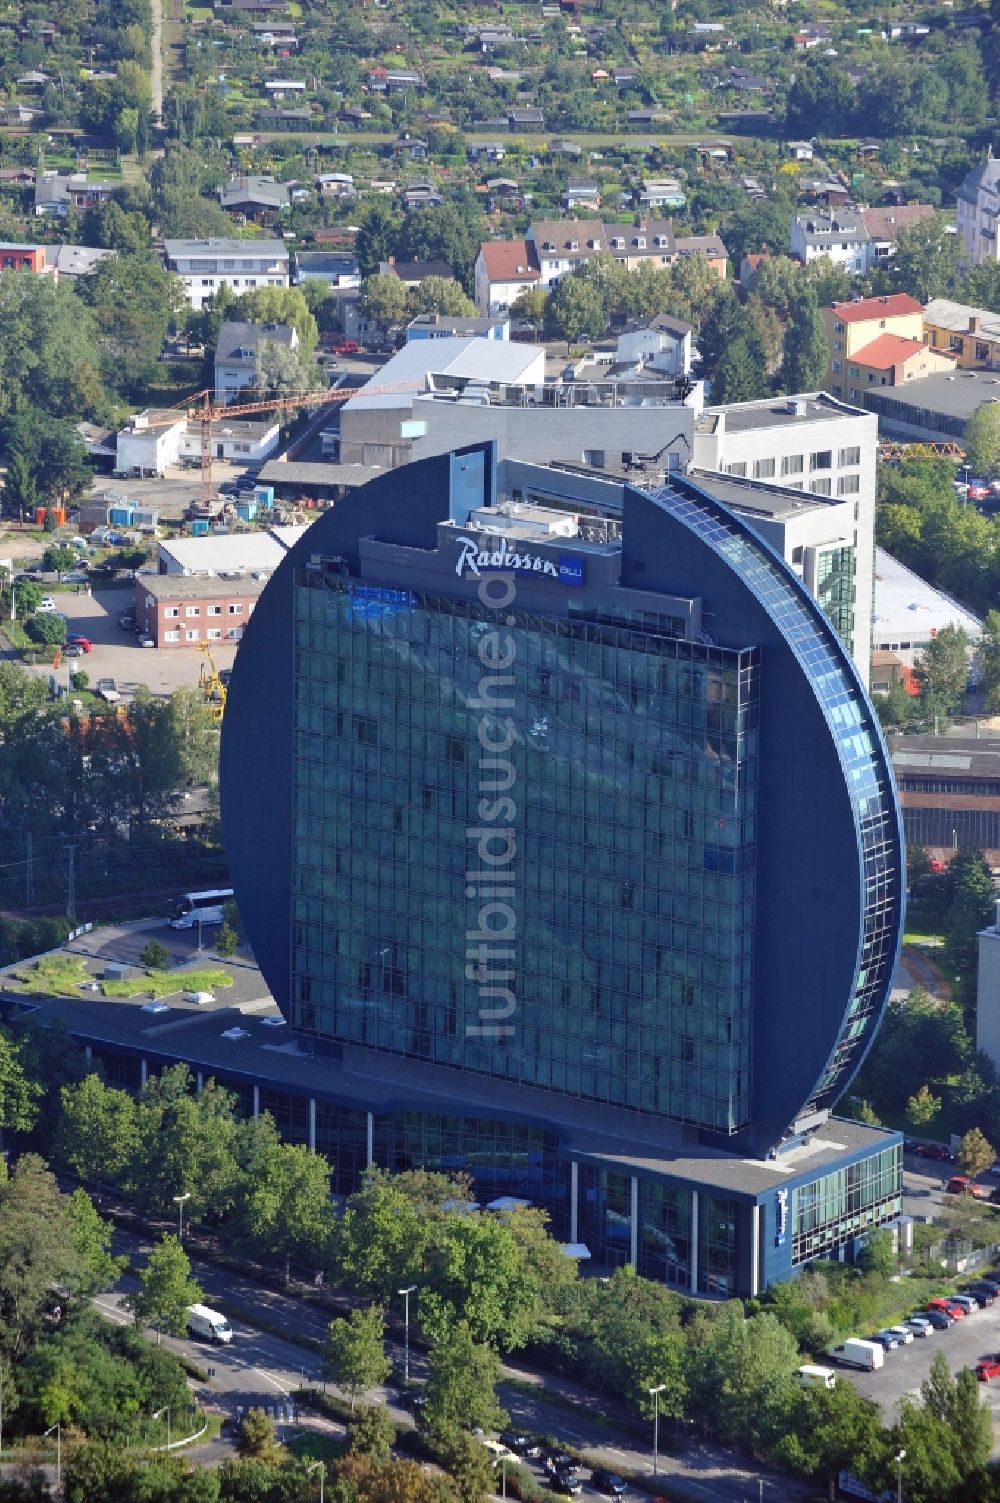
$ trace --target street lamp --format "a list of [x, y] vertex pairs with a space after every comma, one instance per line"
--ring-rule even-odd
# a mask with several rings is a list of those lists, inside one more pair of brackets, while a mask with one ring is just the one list
[[902, 1464], [905, 1459], [907, 1454], [904, 1448], [894, 1458], [897, 1469], [897, 1503], [902, 1503]]
[[404, 1382], [409, 1384], [409, 1296], [416, 1291], [416, 1286], [410, 1286], [396, 1291], [405, 1299], [404, 1332]]
[[59, 1492], [61, 1485], [61, 1422], [57, 1422], [44, 1432], [43, 1438], [47, 1437], [54, 1431], [56, 1432], [57, 1444], [57, 1474], [56, 1478], [57, 1490]]
[[507, 1499], [506, 1484], [506, 1475], [507, 1455], [501, 1455], [502, 1479], [502, 1491], [501, 1495], [503, 1500]]
[[166, 1406], [154, 1412], [151, 1417], [154, 1421], [165, 1414], [166, 1418], [167, 1442], [167, 1448], [169, 1451], [171, 1444], [171, 1410], [170, 1406]]
[[324, 1494], [325, 1464], [323, 1460], [319, 1460], [306, 1467], [307, 1475], [318, 1469], [319, 1471], [319, 1503], [324, 1503]]
[[184, 1205], [191, 1197], [191, 1192], [186, 1192], [180, 1195], [176, 1195], [172, 1197], [173, 1201], [178, 1204], [178, 1241], [182, 1244], [183, 1238], [183, 1211]]
[[653, 1475], [657, 1476], [658, 1466], [658, 1406], [659, 1396], [666, 1388], [665, 1383], [649, 1388], [648, 1392], [654, 1399], [654, 1428], [653, 1451]]

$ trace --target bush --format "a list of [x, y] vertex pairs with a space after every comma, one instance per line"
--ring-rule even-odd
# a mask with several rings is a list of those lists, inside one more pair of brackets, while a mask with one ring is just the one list
[[238, 947], [238, 939], [236, 933], [227, 923], [222, 923], [216, 937], [215, 948], [217, 954], [224, 957], [230, 957], [234, 955]]
[[141, 959], [144, 966], [149, 970], [159, 970], [164, 968], [170, 960], [170, 953], [160, 941], [153, 939], [148, 942], [141, 953]]
[[30, 616], [25, 625], [25, 632], [31, 640], [41, 645], [60, 646], [65, 643], [67, 631], [65, 619], [55, 614], [35, 615]]

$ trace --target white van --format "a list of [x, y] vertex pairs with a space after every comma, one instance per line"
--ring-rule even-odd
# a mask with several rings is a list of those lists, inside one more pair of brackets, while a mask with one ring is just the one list
[[195, 1304], [188, 1308], [187, 1317], [188, 1332], [191, 1336], [217, 1344], [229, 1344], [233, 1339], [233, 1332], [226, 1318], [220, 1313], [200, 1304]]
[[803, 1364], [798, 1369], [798, 1376], [802, 1385], [813, 1385], [829, 1389], [834, 1389], [836, 1385], [836, 1373], [828, 1367], [814, 1364]]

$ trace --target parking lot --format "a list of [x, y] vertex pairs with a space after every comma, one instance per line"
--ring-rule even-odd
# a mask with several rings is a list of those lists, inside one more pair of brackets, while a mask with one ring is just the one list
[[[134, 589], [100, 590], [91, 595], [62, 592], [54, 596], [57, 607], [67, 617], [67, 632], [83, 634], [93, 642], [93, 650], [81, 657], [65, 659], [55, 675], [61, 685], [68, 685], [69, 674], [82, 670], [88, 674], [92, 687], [100, 677], [114, 677], [121, 693], [127, 697], [140, 685], [147, 685], [153, 693], [166, 695], [181, 687], [197, 687], [200, 669], [206, 660], [205, 654], [193, 648], [166, 649], [140, 648], [136, 633], [123, 631], [118, 626], [118, 612], [134, 607]], [[212, 643], [212, 655], [218, 669], [232, 668], [238, 644]], [[51, 664], [38, 664], [33, 671], [47, 679], [52, 676]]]
[[[977, 1361], [1000, 1352], [1000, 1300], [991, 1307], [977, 1311], [943, 1331], [934, 1330], [929, 1337], [916, 1339], [909, 1345], [886, 1352], [884, 1366], [876, 1372], [865, 1373], [845, 1368], [838, 1368], [838, 1381], [850, 1380], [864, 1394], [877, 1402], [889, 1423], [895, 1418], [898, 1401], [907, 1396], [918, 1397], [922, 1381], [928, 1376], [935, 1352], [944, 1351], [953, 1374], [965, 1366], [975, 1368]], [[980, 1384], [980, 1392], [992, 1411], [994, 1435], [994, 1455], [1000, 1454], [1000, 1379], [988, 1384]]]

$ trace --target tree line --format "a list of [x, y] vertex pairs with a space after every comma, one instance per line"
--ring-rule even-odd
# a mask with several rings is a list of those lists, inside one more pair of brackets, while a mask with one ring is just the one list
[[[362, 1308], [331, 1324], [324, 1355], [327, 1371], [355, 1401], [385, 1378], [385, 1322], [400, 1315], [398, 1289], [413, 1286], [413, 1333], [431, 1348], [431, 1375], [419, 1429], [438, 1454], [460, 1456], [470, 1430], [502, 1421], [495, 1395], [499, 1355], [518, 1350], [649, 1418], [649, 1388], [662, 1383], [660, 1414], [824, 1482], [845, 1465], [877, 1481], [888, 1475], [892, 1455], [903, 1445], [915, 1458], [909, 1497], [927, 1503], [995, 1496], [986, 1467], [991, 1441], [974, 1380], [936, 1378], [935, 1399], [906, 1407], [894, 1427], [883, 1426], [877, 1407], [844, 1382], [831, 1392], [801, 1388], [794, 1373], [805, 1352], [821, 1356], [831, 1336], [864, 1318], [861, 1301], [881, 1299], [891, 1265], [873, 1256], [867, 1271], [819, 1264], [787, 1292], [770, 1291], [757, 1302], [705, 1306], [622, 1268], [608, 1281], [584, 1278], [549, 1233], [545, 1213], [530, 1207], [496, 1215], [468, 1210], [472, 1186], [466, 1175], [370, 1170], [338, 1213], [328, 1195], [331, 1166], [321, 1154], [281, 1141], [270, 1118], [241, 1119], [231, 1096], [211, 1080], [197, 1093], [184, 1065], [150, 1077], [135, 1098], [89, 1071], [73, 1048], [28, 1031], [17, 1041], [0, 1034], [0, 1121], [23, 1142], [45, 1146], [57, 1163], [90, 1181], [121, 1188], [153, 1218], [172, 1212], [173, 1196], [190, 1193], [189, 1211], [235, 1252], [322, 1271], [329, 1284], [362, 1301]], [[182, 1250], [169, 1236], [161, 1242], [160, 1265], [146, 1275], [132, 1306], [144, 1319], [177, 1320], [192, 1296]]]

